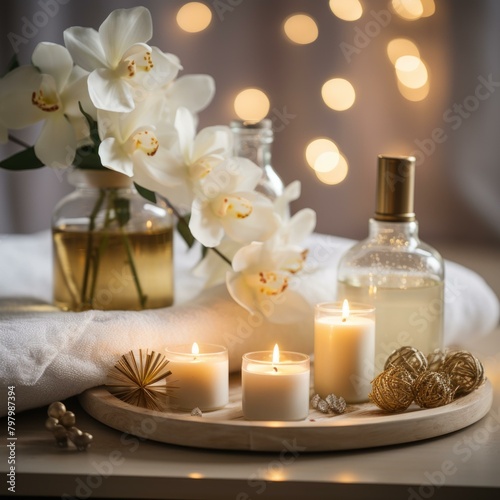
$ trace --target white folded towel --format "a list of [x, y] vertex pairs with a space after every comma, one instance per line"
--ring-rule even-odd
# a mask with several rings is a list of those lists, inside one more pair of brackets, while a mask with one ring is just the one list
[[[107, 372], [122, 354], [140, 348], [162, 352], [167, 344], [203, 342], [228, 346], [231, 371], [239, 370], [243, 353], [255, 350], [270, 349], [277, 342], [288, 350], [311, 352], [313, 347], [313, 314], [301, 322], [287, 325], [272, 324], [259, 317], [253, 317], [230, 298], [224, 285], [201, 291], [202, 284], [188, 272], [198, 256], [195, 251], [187, 251], [182, 241], [175, 239], [176, 305], [169, 308], [137, 312], [129, 311], [92, 311], [77, 313], [55, 311], [42, 304], [50, 302], [52, 290], [50, 234], [46, 232], [37, 234], [0, 236], [0, 379], [3, 386], [16, 386], [16, 411], [49, 404], [54, 401], [63, 399], [105, 382]], [[489, 333], [498, 324], [499, 310], [498, 299], [479, 275], [457, 264], [446, 262], [445, 321], [445, 344], [451, 344]], [[337, 263], [341, 255], [353, 242], [345, 239], [321, 235], [312, 235], [309, 255], [318, 266], [308, 281], [308, 298], [312, 304], [335, 299]], [[19, 307], [19, 299], [29, 300], [40, 305], [23, 311]], [[5, 404], [0, 410], [0, 414], [5, 414]]]

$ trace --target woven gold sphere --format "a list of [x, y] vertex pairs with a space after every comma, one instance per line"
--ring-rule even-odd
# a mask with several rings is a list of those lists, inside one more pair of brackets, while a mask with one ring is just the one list
[[471, 392], [482, 384], [485, 379], [484, 372], [484, 368], [480, 360], [478, 359], [469, 352], [464, 350], [450, 352], [446, 357], [439, 371], [446, 373], [450, 377], [451, 385], [455, 392], [455, 397], [463, 396]]
[[420, 373], [426, 370], [427, 366], [427, 359], [421, 351], [411, 346], [404, 346], [392, 352], [387, 359], [384, 368], [385, 370], [392, 366], [401, 366], [411, 373], [416, 377]]
[[447, 349], [436, 349], [427, 355], [427, 360], [428, 364], [427, 366], [427, 370], [432, 371], [439, 371], [446, 357]]
[[415, 381], [413, 387], [414, 393], [414, 397], [416, 404], [423, 408], [434, 408], [445, 405], [453, 401], [454, 395], [454, 391], [451, 386], [450, 379], [446, 373], [426, 371], [420, 374]]
[[412, 386], [414, 379], [413, 375], [407, 370], [401, 366], [391, 366], [379, 374], [372, 382], [372, 389], [369, 395], [370, 400], [380, 408], [385, 411], [395, 413], [404, 411], [409, 407], [413, 400], [413, 393]]

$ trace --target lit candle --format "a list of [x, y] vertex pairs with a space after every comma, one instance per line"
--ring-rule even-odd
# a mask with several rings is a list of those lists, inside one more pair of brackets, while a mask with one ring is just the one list
[[171, 377], [173, 389], [169, 395], [170, 406], [179, 409], [189, 411], [197, 407], [204, 411], [214, 410], [224, 407], [228, 402], [228, 355], [226, 347], [214, 345], [194, 343], [167, 347], [166, 356], [169, 361], [168, 366], [172, 373]]
[[272, 351], [264, 351], [248, 353], [243, 356], [242, 367], [242, 405], [244, 417], [248, 420], [270, 420], [293, 421], [303, 420], [308, 416], [310, 384], [310, 361], [309, 356], [300, 353], [288, 352], [280, 352], [277, 344]]
[[318, 304], [315, 309], [314, 368], [314, 383], [315, 391], [323, 398], [332, 393], [337, 396], [341, 396], [348, 402], [354, 403], [367, 401], [371, 386], [371, 381], [374, 375], [375, 329], [374, 310], [372, 306], [354, 303], [349, 307], [348, 301], [344, 300], [343, 304], [337, 303], [326, 303]]

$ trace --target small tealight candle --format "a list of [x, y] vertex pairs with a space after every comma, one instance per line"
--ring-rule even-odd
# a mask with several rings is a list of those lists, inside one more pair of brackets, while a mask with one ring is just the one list
[[243, 356], [242, 365], [242, 405], [244, 417], [248, 420], [303, 421], [308, 415], [309, 407], [310, 377], [310, 361], [309, 356], [300, 353], [288, 352], [279, 352], [279, 348], [276, 344], [274, 351], [263, 351], [248, 353]]
[[171, 371], [172, 386], [176, 387], [169, 396], [169, 402], [171, 407], [182, 410], [190, 411], [197, 407], [204, 412], [222, 408], [228, 403], [229, 383], [228, 356], [227, 349], [222, 346], [193, 343], [166, 347], [166, 356], [169, 361], [168, 367]]
[[369, 305], [354, 303], [349, 304], [347, 300], [343, 302], [318, 304], [315, 309], [314, 368], [314, 383], [315, 391], [323, 398], [332, 393], [338, 396], [342, 396], [347, 402], [354, 403], [367, 401], [371, 386], [371, 381], [374, 377], [375, 339], [375, 331], [374, 308]]

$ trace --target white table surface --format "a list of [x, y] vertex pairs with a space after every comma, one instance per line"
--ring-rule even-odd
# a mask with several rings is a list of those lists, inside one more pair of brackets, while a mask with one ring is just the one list
[[[67, 408], [77, 414], [77, 427], [94, 434], [94, 443], [87, 452], [78, 452], [73, 449], [58, 449], [51, 434], [44, 429], [46, 408], [24, 412], [16, 416], [16, 495], [66, 498], [179, 499], [228, 499], [242, 500], [272, 498], [402, 498], [406, 499], [451, 498], [497, 498], [500, 493], [500, 327], [494, 333], [468, 347], [482, 359], [494, 389], [494, 399], [490, 413], [472, 426], [442, 437], [404, 445], [344, 452], [308, 453], [284, 449], [281, 453], [228, 452], [179, 447], [136, 438], [107, 427], [86, 414], [75, 397], [66, 401]], [[5, 418], [0, 420], [2, 441], [0, 467], [2, 474], [0, 496], [9, 495], [4, 474], [8, 468], [5, 445], [7, 423]]]

